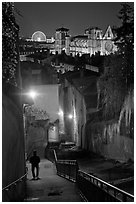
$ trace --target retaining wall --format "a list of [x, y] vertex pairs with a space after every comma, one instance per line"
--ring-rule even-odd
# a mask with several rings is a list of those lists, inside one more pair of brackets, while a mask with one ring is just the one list
[[[23, 123], [22, 110], [21, 105], [19, 97], [19, 91], [17, 88], [9, 86], [6, 90], [5, 88], [6, 92], [2, 94], [2, 188], [3, 188], [16, 180], [25, 174], [25, 162], [24, 143]], [[22, 201], [25, 195], [25, 182], [21, 182], [16, 186], [12, 187], [7, 191], [3, 191], [2, 200], [5, 201]]]

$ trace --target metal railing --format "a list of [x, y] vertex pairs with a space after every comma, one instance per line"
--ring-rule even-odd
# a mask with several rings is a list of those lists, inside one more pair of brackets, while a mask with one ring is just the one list
[[78, 169], [78, 165], [76, 160], [57, 160], [56, 164], [57, 172], [58, 175], [68, 179], [74, 182], [76, 182], [76, 178]]
[[112, 185], [92, 175], [86, 173], [80, 170], [79, 170], [77, 175], [77, 179], [76, 182], [79, 189], [81, 193], [86, 199], [89, 202], [93, 201], [100, 202], [134, 202], [134, 196]]
[[53, 150], [54, 158], [56, 166], [57, 172], [58, 175], [70, 180], [74, 182], [76, 182], [76, 178], [78, 169], [78, 164], [76, 160], [58, 160], [57, 155], [55, 150]]
[[110, 184], [94, 176], [80, 170], [79, 170], [77, 161], [75, 160], [58, 160], [57, 157], [56, 152], [54, 149], [53, 152], [55, 160], [57, 172], [58, 175], [70, 180], [74, 182], [76, 182], [78, 188], [83, 199], [88, 202], [94, 201], [99, 202], [134, 202], [134, 196]]
[[55, 164], [57, 160], [56, 151], [54, 149], [50, 149], [46, 151], [48, 152], [45, 153], [45, 157], [52, 162], [55, 162]]
[[[2, 193], [5, 199], [5, 197], [8, 197], [10, 201], [16, 201], [17, 196], [18, 198], [17, 191], [20, 190], [20, 185], [23, 181], [24, 183], [25, 189], [26, 191], [26, 185], [25, 187], [26, 183], [26, 179], [28, 171], [27, 166], [26, 168], [26, 173], [22, 176], [16, 180], [9, 184], [3, 188], [2, 189]], [[22, 198], [24, 193], [24, 197], [26, 196], [26, 192], [23, 191], [22, 196]]]
[[57, 160], [57, 155], [55, 149], [53, 151], [55, 162], [57, 162], [58, 158]]

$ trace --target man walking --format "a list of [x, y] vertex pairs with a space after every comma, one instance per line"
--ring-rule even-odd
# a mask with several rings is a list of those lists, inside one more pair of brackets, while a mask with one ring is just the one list
[[[35, 151], [33, 151], [33, 155], [30, 159], [30, 161], [32, 169], [31, 168], [32, 172], [33, 180], [38, 180], [39, 178], [39, 168], [40, 158], [41, 157], [37, 156], [37, 152]], [[36, 177], [35, 174], [35, 168], [36, 170]]]

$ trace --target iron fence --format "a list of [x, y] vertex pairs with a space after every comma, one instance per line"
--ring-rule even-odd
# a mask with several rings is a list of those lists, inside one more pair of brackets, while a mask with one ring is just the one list
[[57, 160], [56, 163], [57, 173], [58, 175], [68, 179], [74, 182], [76, 182], [76, 178], [78, 169], [78, 165], [76, 160]]
[[8, 185], [3, 188], [2, 189], [2, 199], [5, 203], [7, 200], [7, 202], [11, 201], [9, 202], [18, 201], [23, 201], [26, 196], [26, 182], [28, 170], [27, 166], [26, 169], [26, 173], [18, 179], [14, 181]]
[[79, 190], [80, 194], [85, 201], [90, 202], [134, 202], [134, 196], [110, 184], [94, 176], [80, 170], [79, 169], [78, 164], [76, 160], [58, 160], [57, 157], [56, 152], [54, 149], [53, 152], [55, 160], [57, 172], [58, 175], [70, 180], [76, 183]]
[[56, 156], [56, 151], [53, 149], [48, 149], [45, 153], [45, 157], [52, 162], [56, 162], [57, 161]]
[[82, 196], [83, 195], [85, 197], [88, 202], [134, 202], [134, 196], [112, 185], [92, 175], [91, 175], [79, 170], [77, 176], [77, 178], [76, 182]]

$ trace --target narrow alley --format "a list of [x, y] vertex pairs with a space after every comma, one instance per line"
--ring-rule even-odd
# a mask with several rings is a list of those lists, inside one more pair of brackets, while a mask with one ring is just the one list
[[74, 183], [71, 182], [63, 178], [58, 176], [56, 173], [56, 169], [55, 164], [45, 159], [42, 159], [40, 165], [40, 171], [39, 175], [40, 179], [38, 180], [32, 180], [31, 170], [31, 166], [30, 163], [27, 163], [28, 170], [27, 183], [27, 198], [23, 201], [28, 202], [43, 202], [41, 201], [50, 202], [80, 202], [82, 201], [78, 191]]
[[1, 6], [2, 14], [2, 82], [2, 153], [2, 202], [134, 202], [134, 119], [134, 2], [39, 2], [2, 2]]

